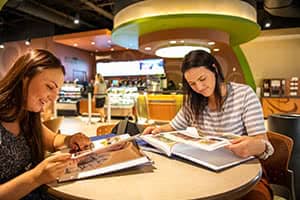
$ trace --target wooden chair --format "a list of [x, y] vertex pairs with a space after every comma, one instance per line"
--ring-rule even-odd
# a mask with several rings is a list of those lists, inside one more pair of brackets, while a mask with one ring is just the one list
[[274, 193], [275, 198], [278, 197], [282, 197], [288, 200], [296, 200], [295, 194], [294, 181], [294, 175], [292, 170], [288, 169], [289, 162], [290, 160], [293, 147], [293, 140], [288, 136], [273, 132], [269, 131], [267, 133], [268, 137], [274, 148], [274, 154], [266, 160], [262, 160], [262, 164], [265, 169], [271, 185], [271, 187]]
[[56, 133], [60, 132], [59, 131], [60, 126], [64, 118], [65, 117], [58, 117], [48, 120], [44, 121], [43, 124], [52, 131]]
[[102, 125], [97, 128], [97, 136], [102, 135], [108, 134], [111, 133], [112, 129], [117, 125], [115, 124], [109, 124], [105, 125]]

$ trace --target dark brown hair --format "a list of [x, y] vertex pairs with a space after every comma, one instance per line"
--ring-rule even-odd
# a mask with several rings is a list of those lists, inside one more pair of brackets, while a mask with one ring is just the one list
[[184, 57], [181, 68], [182, 74], [182, 80], [184, 93], [186, 94], [184, 100], [185, 106], [191, 106], [192, 111], [195, 115], [196, 119], [199, 119], [200, 113], [201, 115], [205, 107], [208, 103], [208, 98], [194, 91], [189, 84], [185, 78], [184, 73], [188, 70], [192, 68], [204, 67], [214, 73], [216, 82], [215, 81], [215, 86], [214, 93], [218, 110], [220, 109], [222, 102], [221, 89], [221, 85], [224, 81], [224, 76], [220, 65], [216, 58], [210, 54], [205, 51], [201, 50], [196, 50], [190, 52]]
[[65, 76], [65, 70], [59, 59], [54, 56], [53, 54], [46, 50], [37, 49], [29, 52], [20, 57], [13, 65], [4, 77], [0, 81], [0, 122], [12, 122], [18, 119], [20, 125], [21, 131], [25, 136], [27, 142], [31, 149], [32, 160], [35, 165], [44, 159], [44, 148], [42, 142], [42, 131], [40, 113], [32, 112], [25, 109], [27, 98], [28, 87], [32, 78], [46, 69], [61, 69]]

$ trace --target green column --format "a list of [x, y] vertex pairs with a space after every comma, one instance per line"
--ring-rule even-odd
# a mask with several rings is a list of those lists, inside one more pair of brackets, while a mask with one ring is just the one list
[[252, 87], [255, 92], [256, 88], [256, 85], [250, 67], [244, 54], [241, 48], [237, 44], [237, 46], [232, 47], [238, 60], [244, 75], [245, 80], [246, 84], [247, 84]]

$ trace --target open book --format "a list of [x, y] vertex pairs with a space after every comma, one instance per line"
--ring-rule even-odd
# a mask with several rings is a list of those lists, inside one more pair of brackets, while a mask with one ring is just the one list
[[204, 166], [215, 171], [219, 171], [224, 169], [238, 164], [249, 160], [254, 158], [253, 156], [245, 158], [238, 157], [229, 150], [223, 147], [230, 144], [230, 139], [240, 137], [232, 134], [214, 135], [214, 136], [196, 133], [192, 131], [188, 130], [180, 131], [165, 132], [154, 135], [150, 134], [140, 136], [140, 138], [151, 145], [155, 147], [168, 156], [175, 155], [186, 159], [196, 163]]
[[107, 173], [140, 165], [146, 164], [150, 164], [151, 162], [146, 155], [141, 152], [133, 140], [135, 138], [128, 135], [129, 134], [125, 134], [94, 141], [93, 142], [94, 147], [90, 150], [83, 151], [72, 154], [71, 161], [65, 171], [65, 173], [63, 176], [59, 177], [58, 182], [62, 182], [77, 179], [85, 178], [93, 176]]

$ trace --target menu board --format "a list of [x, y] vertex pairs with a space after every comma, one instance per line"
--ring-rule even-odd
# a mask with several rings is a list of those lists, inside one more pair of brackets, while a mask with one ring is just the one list
[[164, 74], [165, 72], [163, 59], [146, 59], [144, 60], [127, 61], [107, 62], [97, 62], [96, 67], [96, 71], [101, 74], [105, 77], [112, 76], [130, 76], [145, 75], [149, 75]]

